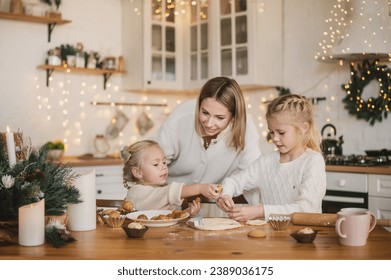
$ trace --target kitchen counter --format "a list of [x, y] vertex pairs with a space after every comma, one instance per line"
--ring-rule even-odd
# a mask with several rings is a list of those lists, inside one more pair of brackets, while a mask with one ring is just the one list
[[116, 158], [112, 156], [108, 156], [104, 158], [96, 158], [92, 156], [79, 157], [75, 156], [66, 156], [61, 158], [60, 158], [59, 162], [64, 163], [62, 164], [67, 164], [72, 167], [96, 166], [109, 165], [122, 165], [124, 161], [120, 158]]
[[378, 174], [391, 175], [391, 165], [377, 166], [366, 167], [358, 166], [354, 166], [334, 165], [326, 165], [326, 171], [339, 172], [361, 173], [368, 174]]
[[[137, 239], [128, 238], [122, 228], [112, 229], [98, 221], [97, 230], [71, 233], [78, 240], [61, 248], [55, 248], [50, 244], [34, 247], [25, 247], [16, 245], [0, 247], [0, 259], [21, 260], [31, 259], [56, 260], [109, 260], [113, 259], [124, 260], [128, 259], [149, 260], [164, 260], [169, 259], [192, 260], [200, 260], [215, 259], [220, 260], [245, 259], [254, 260], [259, 259], [278, 260], [291, 259], [308, 260], [333, 260], [344, 259], [377, 260], [391, 260], [391, 233], [380, 227], [376, 227], [369, 235], [367, 245], [359, 247], [347, 247], [340, 245], [333, 227], [311, 227], [320, 230], [313, 244], [299, 244], [289, 234], [289, 230], [298, 229], [304, 227], [291, 225], [288, 230], [278, 231], [273, 230], [269, 224], [261, 226], [253, 226], [245, 225], [241, 228], [223, 231], [202, 231], [193, 229], [182, 223], [173, 226], [161, 228], [149, 228], [143, 238]], [[266, 233], [266, 238], [250, 238], [246, 236], [251, 229], [263, 229]]]
[[[66, 156], [61, 158], [59, 162], [69, 165], [73, 167], [93, 166], [112, 165], [122, 165], [124, 161], [120, 158], [116, 158], [112, 156], [109, 156], [105, 158], [84, 157], [70, 156]], [[391, 165], [379, 166], [364, 167], [360, 166], [354, 166], [332, 165], [326, 165], [326, 171], [341, 172], [361, 173], [368, 174], [378, 174], [391, 175]]]

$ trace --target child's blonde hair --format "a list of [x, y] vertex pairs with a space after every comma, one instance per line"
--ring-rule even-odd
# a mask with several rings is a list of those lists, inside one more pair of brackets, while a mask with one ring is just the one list
[[291, 116], [289, 119], [289, 124], [297, 128], [299, 128], [304, 122], [308, 123], [309, 127], [307, 131], [303, 137], [303, 144], [307, 147], [319, 152], [321, 152], [320, 144], [321, 142], [321, 136], [314, 122], [313, 113], [313, 107], [309, 100], [303, 96], [298, 95], [294, 94], [288, 94], [277, 97], [267, 106], [266, 118], [268, 119], [277, 113], [285, 111], [289, 112]]
[[131, 187], [127, 184], [130, 182], [135, 183], [139, 183], [139, 179], [134, 176], [132, 172], [132, 168], [137, 167], [135, 168], [140, 168], [143, 163], [143, 153], [146, 148], [150, 147], [155, 146], [160, 148], [160, 145], [156, 141], [150, 140], [141, 140], [129, 146], [124, 147], [121, 152], [121, 156], [124, 161], [123, 174], [123, 181], [126, 188]]

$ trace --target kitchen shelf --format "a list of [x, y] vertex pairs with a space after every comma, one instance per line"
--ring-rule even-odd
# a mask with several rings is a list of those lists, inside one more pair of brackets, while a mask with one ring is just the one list
[[53, 72], [55, 71], [71, 73], [76, 73], [94, 75], [103, 75], [104, 79], [104, 81], [103, 88], [106, 89], [106, 85], [112, 74], [124, 74], [127, 72], [123, 70], [122, 71], [118, 70], [102, 69], [95, 69], [83, 68], [69, 67], [65, 65], [63, 66], [44, 65], [40, 65], [37, 69], [46, 70], [46, 85], [49, 86], [50, 82], [50, 78]]
[[66, 20], [59, 18], [55, 18], [36, 16], [21, 14], [12, 13], [4, 12], [0, 12], [0, 19], [19, 21], [37, 23], [43, 24], [47, 24], [48, 26], [48, 42], [50, 42], [51, 38], [51, 34], [53, 30], [56, 25], [61, 25], [66, 24], [71, 22], [70, 20]]
[[150, 107], [167, 107], [167, 104], [163, 103], [140, 103], [122, 102], [99, 102], [93, 101], [95, 102], [91, 102], [91, 105], [96, 106], [133, 106]]
[[[176, 90], [166, 89], [130, 89], [126, 90], [127, 92], [139, 94], [148, 94], [165, 95], [169, 94], [176, 95], [180, 95], [195, 96], [199, 94], [200, 88], [195, 88], [197, 89]], [[240, 87], [243, 93], [248, 93], [267, 90], [274, 89], [277, 87], [273, 86], [255, 85], [251, 84], [252, 85], [240, 85]]]

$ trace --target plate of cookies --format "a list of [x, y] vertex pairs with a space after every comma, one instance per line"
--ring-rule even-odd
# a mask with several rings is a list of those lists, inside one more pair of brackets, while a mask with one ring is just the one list
[[126, 216], [127, 218], [137, 222], [141, 223], [146, 226], [151, 227], [165, 227], [174, 225], [190, 216], [189, 213], [182, 210], [147, 210], [143, 211], [140, 211], [129, 213]]

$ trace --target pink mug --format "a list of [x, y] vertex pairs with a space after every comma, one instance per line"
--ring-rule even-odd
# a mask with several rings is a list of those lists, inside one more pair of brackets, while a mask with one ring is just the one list
[[347, 246], [362, 246], [366, 245], [367, 239], [369, 234], [374, 228], [376, 224], [376, 218], [373, 213], [369, 212], [365, 213], [366, 212], [345, 211], [341, 211], [337, 213], [337, 220], [335, 226], [336, 232], [339, 238], [339, 244]]
[[351, 207], [349, 208], [341, 208], [340, 211], [341, 212], [347, 211], [352, 212], [367, 213], [371, 215], [371, 222], [374, 221], [376, 221], [376, 216], [373, 214], [372, 213], [369, 209], [363, 208], [357, 208]]

